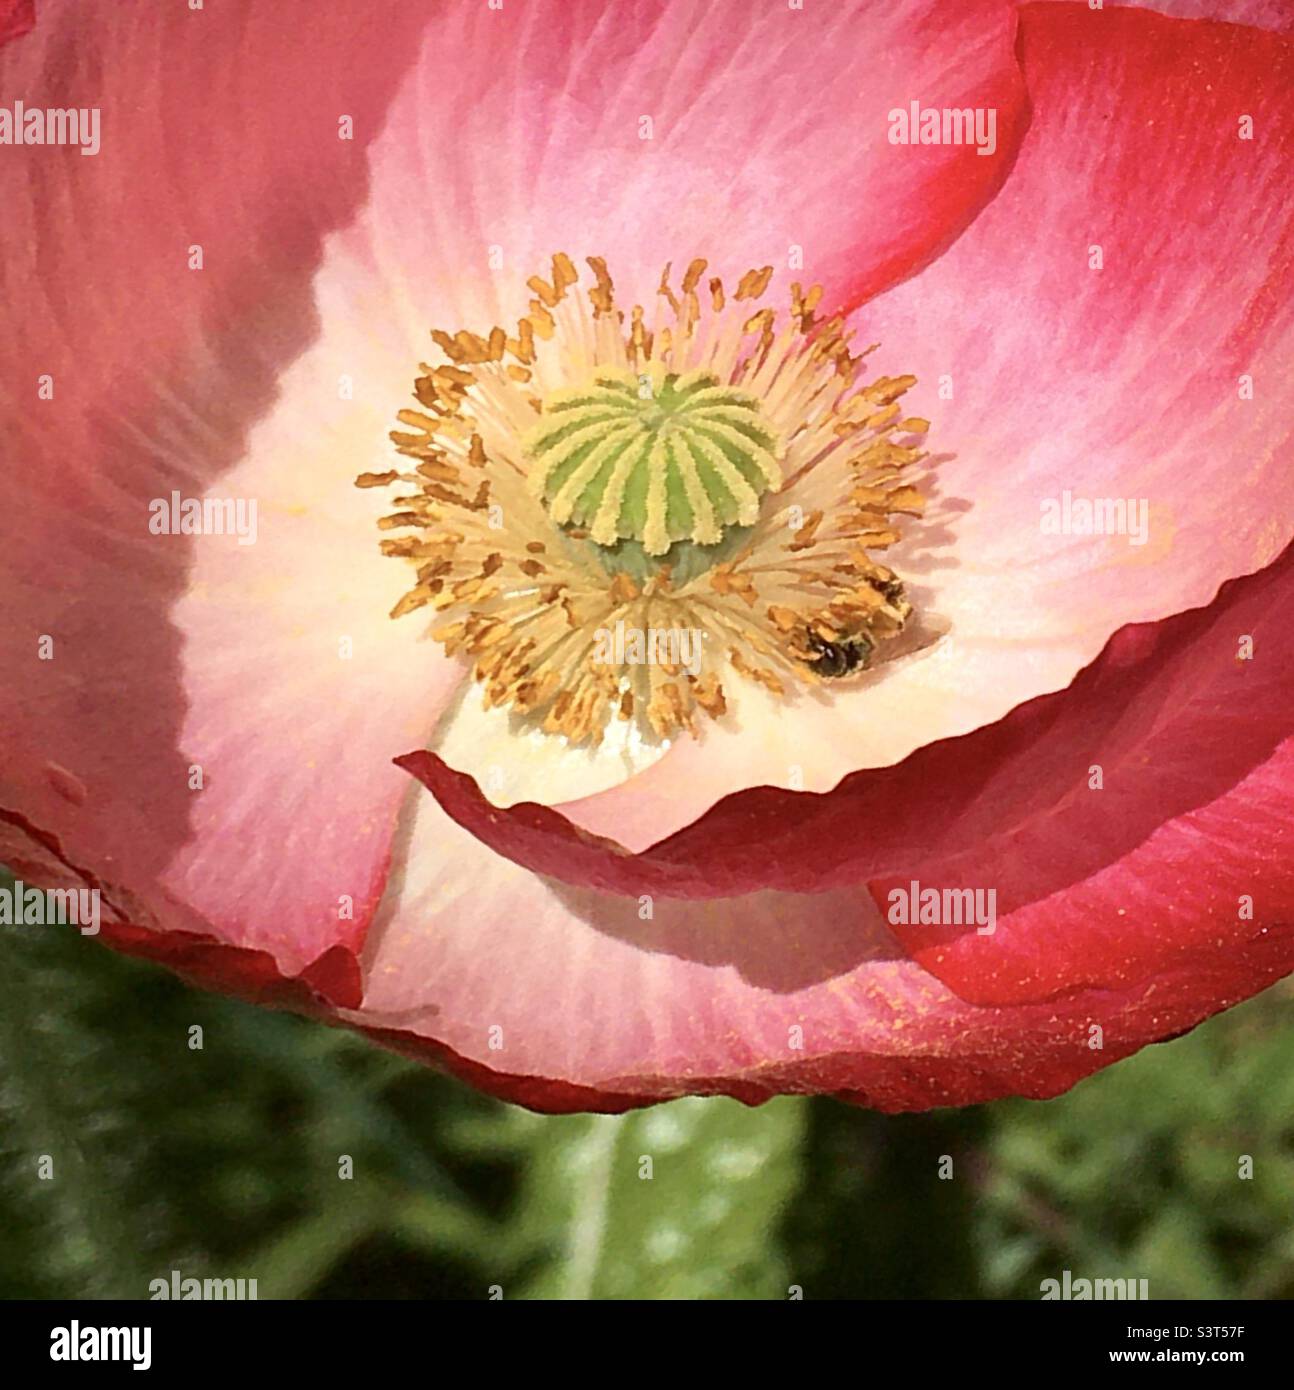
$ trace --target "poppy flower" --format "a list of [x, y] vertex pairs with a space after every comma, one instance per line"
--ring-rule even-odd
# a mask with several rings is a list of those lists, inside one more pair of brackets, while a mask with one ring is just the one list
[[[826, 1092], [888, 1111], [1060, 1092], [1087, 1074], [1251, 995], [1294, 968], [1289, 835], [1294, 673], [1290, 368], [1294, 75], [1287, 6], [1261, 0], [1097, 9], [1081, 4], [522, 0], [436, 8], [379, 0], [151, 8], [0, 3], [0, 90], [9, 106], [0, 333], [6, 445], [0, 860], [31, 883], [100, 891], [103, 940], [210, 986], [346, 1024], [533, 1108], [617, 1110], [686, 1094]], [[62, 126], [56, 111], [97, 113], [97, 151]]]

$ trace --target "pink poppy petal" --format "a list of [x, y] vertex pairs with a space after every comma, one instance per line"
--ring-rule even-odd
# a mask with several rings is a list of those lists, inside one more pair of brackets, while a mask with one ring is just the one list
[[[380, 254], [438, 326], [488, 328], [489, 324], [451, 321], [455, 309], [508, 323], [527, 308], [526, 276], [546, 270], [553, 251], [605, 256], [624, 300], [653, 296], [663, 265], [705, 255], [726, 276], [769, 262], [794, 278], [827, 282], [835, 301], [849, 305], [908, 274], [949, 243], [993, 194], [1006, 171], [1024, 123], [1023, 93], [1013, 51], [1014, 11], [996, 0], [970, 0], [953, 8], [925, 0], [881, 6], [846, 0], [830, 5], [752, 7], [743, 0], [634, 0], [610, 8], [599, 0], [507, 6], [458, 5], [445, 12], [390, 120], [415, 137], [386, 143], [375, 163], [374, 207], [381, 229]], [[987, 158], [970, 147], [890, 146], [888, 112], [915, 99], [938, 105], [993, 105], [999, 112], [997, 149]]]
[[[893, 764], [924, 744], [979, 728], [1035, 694], [1063, 687], [1122, 623], [1153, 620], [1211, 599], [1221, 581], [1270, 563], [1294, 530], [1294, 476], [1287, 464], [1294, 414], [1285, 384], [1294, 354], [1294, 226], [1284, 189], [1294, 152], [1294, 61], [1288, 41], [1257, 30], [1166, 19], [1144, 12], [1043, 4], [1022, 10], [1021, 51], [1034, 117], [1009, 181], [968, 232], [925, 272], [870, 304], [858, 317], [879, 372], [919, 376], [904, 405], [934, 422], [930, 447], [940, 457], [929, 515], [889, 557], [924, 611], [951, 628], [937, 647], [882, 668], [820, 707], [805, 699], [790, 707], [745, 685], [731, 692], [734, 716], [677, 745], [634, 781], [561, 807], [575, 825], [638, 851], [681, 829], [728, 793], [759, 784], [826, 792], [853, 768]], [[1079, 499], [1123, 499], [1129, 534], [1057, 535], [1043, 532], [1043, 505], [1062, 507], [1065, 492]], [[1102, 247], [1104, 269], [1088, 269], [1091, 246]], [[1253, 116], [1254, 140], [1239, 139], [1243, 115]], [[1130, 531], [1140, 515], [1146, 522], [1143, 545]]]
[[[538, 218], [533, 179], [541, 172], [556, 216], [605, 203], [602, 228], [624, 227], [625, 209], [671, 197], [694, 226], [712, 227], [721, 192], [747, 209], [746, 230], [767, 225], [756, 196], [787, 177], [799, 136], [875, 150], [880, 138], [847, 140], [834, 119], [815, 132], [804, 117], [799, 75], [840, 40], [839, 21], [812, 17], [793, 31], [733, 24], [709, 9], [700, 25], [661, 24], [657, 7], [637, 7], [631, 44], [598, 7], [455, 12], [466, 49], [404, 14], [341, 11], [341, 23], [243, 7], [151, 17], [110, 14], [94, 25], [54, 4], [5, 72], [30, 103], [101, 107], [104, 147], [93, 158], [29, 148], [13, 167], [29, 270], [32, 297], [7, 303], [22, 349], [10, 370], [53, 378], [55, 400], [26, 408], [24, 474], [13, 497], [29, 543], [5, 557], [30, 623], [12, 635], [19, 684], [7, 693], [22, 752], [9, 761], [2, 803], [54, 833], [70, 862], [149, 893], [152, 913], [214, 923], [227, 941], [272, 949], [288, 970], [300, 970], [328, 939], [356, 947], [385, 872], [390, 825], [408, 782], [389, 766], [392, 753], [417, 743], [456, 679], [430, 645], [387, 622], [399, 575], [364, 563], [376, 554], [373, 516], [348, 488], [351, 473], [379, 465], [377, 416], [400, 403], [429, 325], [488, 304], [467, 228], [438, 222], [451, 202], [489, 220], [521, 218], [554, 249], [559, 228]], [[849, 31], [889, 55], [867, 98], [882, 109], [890, 86], [911, 81], [952, 101], [987, 93], [1009, 108], [1000, 157], [980, 161], [968, 150], [919, 151], [885, 187], [904, 210], [887, 214], [885, 259], [865, 268], [873, 284], [952, 235], [1000, 179], [1020, 102], [1009, 6], [984, 2], [936, 33], [916, 8]], [[148, 506], [176, 489], [187, 498], [255, 500], [263, 520], [256, 543], [147, 535]], [[502, 111], [515, 164], [453, 164], [451, 154], [499, 147], [487, 123]], [[355, 75], [342, 59], [380, 31], [389, 62]], [[637, 102], [649, 97], [667, 127], [659, 142], [638, 142]], [[104, 76], [88, 80], [64, 61], [70, 29]], [[531, 99], [523, 120], [508, 105], [475, 99], [494, 82]], [[587, 80], [609, 113], [593, 128], [573, 84]], [[839, 235], [811, 247], [805, 264], [838, 258], [846, 242]], [[423, 198], [409, 198], [410, 155], [426, 163]], [[313, 765], [331, 769], [327, 797], [305, 789]], [[718, 63], [729, 78], [706, 98], [698, 77]], [[343, 224], [366, 193], [369, 206], [325, 248], [320, 235]], [[634, 99], [608, 89], [610, 53]], [[544, 132], [542, 172], [521, 135]], [[338, 403], [337, 380], [352, 376], [355, 408]], [[797, 179], [801, 226], [816, 190]], [[141, 87], [157, 93], [146, 114], [127, 97]], [[464, 90], [480, 137], [464, 140]], [[31, 651], [47, 635], [57, 656], [42, 662]], [[742, 78], [726, 68], [742, 33]], [[241, 59], [231, 79], [221, 65], [236, 43]], [[734, 166], [729, 140], [752, 143]], [[355, 140], [338, 140], [340, 121], [354, 122]], [[857, 98], [858, 72], [836, 83]], [[622, 181], [625, 148], [640, 162]], [[654, 270], [675, 248], [647, 253]], [[426, 256], [429, 235], [449, 253]], [[585, 188], [595, 167], [604, 193]]]
[[[77, 870], [138, 898], [133, 920], [202, 930], [207, 918], [238, 943], [271, 946], [295, 973], [337, 941], [356, 949], [381, 882], [401, 779], [372, 773], [417, 732], [380, 711], [392, 684], [417, 682], [424, 656], [413, 650], [382, 679], [357, 631], [355, 657], [343, 679], [337, 640], [348, 631], [356, 583], [344, 571], [350, 554], [326, 521], [313, 543], [281, 508], [302, 500], [277, 478], [230, 484], [253, 439], [283, 437], [257, 423], [282, 393], [285, 368], [320, 334], [321, 302], [313, 283], [327, 233], [350, 220], [367, 193], [366, 153], [428, 17], [397, 3], [334, 8], [326, 25], [310, 4], [139, 7], [47, 4], [30, 34], [0, 52], [0, 86], [29, 106], [99, 108], [101, 149], [15, 146], [1, 160], [5, 293], [0, 299], [0, 371], [14, 443], [5, 501], [12, 524], [1, 563], [11, 620], [0, 635], [5, 752], [0, 806], [42, 831]], [[261, 496], [267, 507], [255, 547], [226, 536], [150, 535], [150, 503], [175, 489], [186, 498]], [[302, 417], [292, 461], [301, 466], [329, 445], [328, 401], [338, 399], [335, 374]], [[292, 791], [287, 775], [310, 760], [311, 743], [337, 772], [325, 802]], [[379, 42], [390, 62], [355, 65], [352, 55]], [[355, 514], [371, 551], [375, 534], [358, 501]], [[386, 637], [385, 608], [372, 607], [371, 624]], [[354, 140], [338, 139], [341, 115], [353, 121]], [[352, 917], [340, 916], [340, 894], [352, 897]], [[331, 521], [332, 497], [313, 505]]]
[[[986, 1102], [1012, 1095], [1047, 1100], [1086, 1076], [1153, 1043], [1171, 1038], [1275, 982], [1290, 970], [1292, 947], [1287, 928], [1206, 960], [1194, 959], [1118, 990], [1086, 990], [1055, 1001], [996, 1008], [968, 1005], [911, 962], [896, 962], [830, 982], [809, 996], [764, 991], [760, 1024], [740, 1015], [725, 1028], [726, 1045], [714, 1045], [719, 1026], [713, 1012], [714, 971], [689, 982], [679, 970], [671, 981], [683, 994], [670, 996], [650, 1033], [651, 1049], [640, 1056], [617, 1055], [610, 1064], [631, 1068], [590, 1084], [523, 1069], [535, 1064], [536, 1048], [515, 1046], [518, 1035], [533, 1045], [533, 1012], [497, 1027], [498, 1051], [481, 1052], [478, 1027], [465, 1029], [461, 1052], [435, 1039], [426, 1010], [407, 1010], [399, 1027], [364, 1025], [361, 1015], [344, 1015], [376, 1040], [413, 1058], [444, 1067], [484, 1091], [546, 1113], [619, 1112], [689, 1094], [729, 1095], [753, 1106], [783, 1093], [833, 1094], [840, 1099], [889, 1113]], [[598, 1024], [615, 1029], [614, 1000], [624, 997], [570, 990], [592, 1008], [594, 1023], [579, 1034], [584, 1041]], [[767, 1041], [765, 1056], [745, 1043], [751, 1033]], [[590, 1053], [583, 1070], [596, 1078], [599, 1058]], [[738, 1001], [720, 987], [720, 1004], [731, 1009]], [[681, 1016], [688, 1006], [702, 1011], [690, 1021]], [[698, 1057], [677, 1060], [694, 1047]]]
[[[962, 1102], [1009, 1093], [1051, 1095], [1094, 1069], [1244, 998], [1294, 968], [1294, 890], [1285, 867], [1293, 770], [1294, 638], [1283, 616], [1294, 597], [1294, 549], [1268, 571], [1230, 584], [1215, 606], [1122, 634], [1070, 690], [1038, 699], [993, 728], [928, 749], [898, 768], [857, 774], [837, 796], [791, 798], [766, 790], [732, 799], [689, 833], [707, 849], [705, 864], [684, 861], [687, 836], [626, 864], [617, 892], [560, 881], [495, 857], [479, 823], [461, 829], [428, 797], [410, 825], [407, 869], [391, 885], [365, 949], [365, 1007], [349, 1021], [445, 1049], [468, 1065], [499, 1073], [493, 1085], [543, 1107], [564, 1108], [560, 1086], [588, 1087], [619, 1103], [715, 1089], [754, 1101], [780, 1090], [842, 1090], [883, 1109]], [[995, 890], [993, 931], [891, 922], [889, 888], [914, 878], [928, 886]], [[672, 895], [701, 889], [735, 895], [691, 900]], [[1104, 772], [1101, 791], [1089, 786], [1093, 764]], [[561, 1083], [551, 1097], [534, 1078]]]

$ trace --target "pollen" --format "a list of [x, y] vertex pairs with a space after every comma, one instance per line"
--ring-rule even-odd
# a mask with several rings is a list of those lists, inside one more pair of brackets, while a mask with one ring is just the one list
[[754, 684], [783, 699], [827, 681], [835, 691], [878, 662], [913, 614], [902, 580], [879, 557], [899, 539], [896, 517], [921, 515], [924, 498], [907, 476], [923, 460], [928, 421], [904, 414], [899, 400], [916, 381], [911, 375], [868, 379], [841, 317], [818, 318], [822, 290], [793, 284], [781, 310], [769, 302], [772, 267], [747, 270], [731, 292], [696, 259], [675, 286], [666, 266], [652, 306], [619, 307], [607, 262], [590, 256], [586, 284], [571, 257], [557, 253], [548, 279], [532, 275], [529, 313], [511, 330], [431, 332], [439, 360], [420, 364], [412, 396], [390, 437], [405, 467], [360, 474], [357, 486], [395, 488], [390, 513], [379, 521], [381, 551], [411, 568], [412, 583], [391, 616], [431, 612], [430, 635], [469, 666], [486, 700], [573, 744], [597, 744], [610, 725], [633, 721], [652, 740], [699, 733], [702, 718], [740, 717], [740, 686]]

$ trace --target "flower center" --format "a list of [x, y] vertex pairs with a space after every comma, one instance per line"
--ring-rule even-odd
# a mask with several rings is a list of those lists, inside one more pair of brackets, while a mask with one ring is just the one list
[[721, 383], [712, 372], [670, 373], [650, 362], [635, 376], [627, 371], [602, 371], [588, 385], [554, 393], [542, 401], [542, 419], [523, 446], [533, 465], [531, 489], [544, 500], [553, 522], [587, 527], [594, 543], [609, 547], [624, 539], [639, 541], [647, 555], [663, 556], [676, 541], [715, 546], [731, 524], [753, 525], [759, 515], [761, 495], [781, 483], [777, 437], [762, 416], [758, 397]]
[[744, 274], [730, 298], [717, 276], [700, 292], [706, 261], [691, 262], [676, 293], [666, 266], [651, 320], [641, 306], [620, 310], [605, 261], [591, 256], [588, 296], [571, 294], [580, 274], [568, 256], [553, 257], [552, 280], [529, 279], [535, 297], [515, 333], [432, 332], [445, 361], [423, 366], [392, 442], [413, 469], [362, 474], [358, 486], [400, 485], [395, 511], [381, 520], [383, 552], [414, 566], [417, 581], [391, 612], [395, 618], [430, 606], [443, 616], [430, 635], [469, 660], [489, 706], [502, 706], [573, 743], [598, 743], [613, 719], [638, 722], [645, 737], [664, 739], [727, 711], [729, 685], [755, 681], [777, 695], [859, 673], [902, 630], [912, 613], [901, 580], [876, 557], [898, 539], [894, 514], [919, 515], [924, 501], [902, 474], [919, 459], [927, 421], [903, 416], [898, 400], [916, 380], [908, 376], [859, 382], [860, 363], [840, 318], [817, 319], [821, 290], [791, 285], [789, 312], [746, 307], [766, 295], [772, 267]]

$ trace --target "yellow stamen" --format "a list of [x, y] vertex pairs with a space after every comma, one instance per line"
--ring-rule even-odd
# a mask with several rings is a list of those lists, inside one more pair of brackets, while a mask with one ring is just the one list
[[399, 486], [391, 513], [379, 520], [382, 551], [413, 566], [416, 581], [391, 612], [394, 617], [424, 609], [441, 615], [431, 634], [451, 654], [466, 658], [489, 706], [506, 706], [573, 743], [596, 743], [612, 720], [635, 721], [657, 739], [698, 730], [698, 712], [721, 719], [735, 702], [725, 683], [753, 681], [778, 696], [860, 670], [910, 619], [903, 584], [875, 555], [899, 539], [891, 517], [921, 514], [923, 499], [904, 472], [927, 457], [913, 438], [928, 432], [929, 420], [904, 415], [899, 401], [916, 379], [903, 375], [854, 384], [870, 347], [855, 353], [841, 318], [817, 319], [822, 289], [791, 284], [787, 309], [761, 304], [774, 278], [771, 266], [746, 271], [729, 297], [718, 275], [703, 282], [707, 261], [692, 260], [675, 291], [666, 265], [653, 309], [619, 307], [607, 262], [591, 256], [585, 291], [573, 259], [559, 251], [548, 274], [526, 281], [535, 297], [514, 330], [432, 332], [444, 361], [420, 365], [412, 407], [399, 410], [391, 440], [413, 470], [362, 473], [357, 487]]

